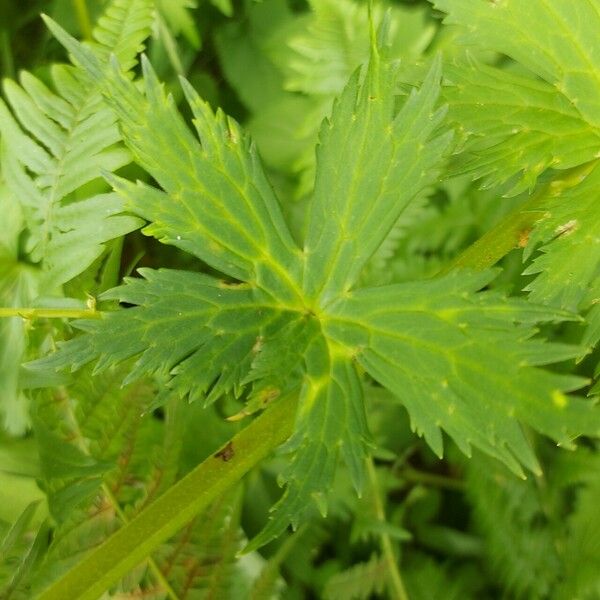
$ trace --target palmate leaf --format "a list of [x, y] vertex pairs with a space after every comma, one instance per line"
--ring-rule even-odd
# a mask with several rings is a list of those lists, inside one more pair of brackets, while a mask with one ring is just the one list
[[[447, 13], [446, 23], [460, 25], [466, 42], [507, 55], [526, 68], [516, 73], [475, 64], [451, 67], [446, 97], [450, 105], [450, 113], [467, 133], [466, 152], [457, 160], [456, 169], [482, 178], [485, 186], [497, 185], [522, 172], [522, 176], [508, 193], [513, 194], [533, 188], [539, 175], [548, 168], [565, 169], [581, 165], [584, 170], [591, 165], [591, 172], [567, 192], [552, 187], [540, 207], [547, 213], [536, 225], [529, 241], [526, 258], [542, 244], [541, 253], [524, 272], [538, 275], [528, 286], [531, 300], [574, 310], [587, 310], [597, 302], [598, 288], [600, 221], [597, 200], [600, 191], [598, 169], [592, 165], [600, 155], [600, 56], [597, 50], [597, 32], [600, 27], [600, 1], [594, 0], [572, 3], [565, 0], [499, 0], [491, 2], [480, 0], [434, 0], [434, 5]], [[598, 310], [593, 308], [589, 313], [590, 324], [583, 343], [591, 349], [598, 343]]]
[[266, 179], [253, 146], [234, 121], [219, 111], [215, 114], [186, 81], [182, 82], [200, 138], [195, 138], [178, 112], [172, 97], [166, 95], [146, 59], [142, 61], [146, 96], [122, 74], [116, 63], [106, 76], [101, 63], [58, 26], [48, 19], [49, 26], [57, 37], [104, 87], [106, 98], [118, 117], [121, 129], [135, 158], [163, 188], [165, 192], [141, 184], [137, 190], [130, 183], [116, 181], [115, 186], [127, 199], [126, 208], [151, 222], [144, 232], [194, 255], [230, 277], [256, 285], [284, 303], [301, 301], [297, 278], [301, 267], [300, 252], [286, 226], [276, 197]]
[[[246, 284], [230, 285], [205, 275], [180, 271], [139, 269], [144, 279], [128, 279], [125, 285], [104, 294], [100, 299], [113, 299], [136, 305], [134, 309], [109, 313], [100, 321], [75, 321], [73, 325], [87, 331], [89, 335], [77, 338], [65, 345], [57, 364], [68, 361], [74, 371], [94, 359], [98, 359], [95, 370], [100, 372], [115, 363], [140, 355], [128, 377], [132, 381], [146, 374], [173, 375], [168, 385], [182, 396], [188, 395], [191, 401], [203, 398], [210, 402], [237, 385], [248, 372], [258, 348], [259, 339], [290, 320], [292, 315], [278, 307], [267, 294]], [[50, 367], [54, 365], [52, 354], [45, 363]]]
[[178, 394], [212, 401], [230, 391], [239, 396], [250, 383], [248, 413], [297, 386], [300, 398], [294, 434], [283, 449], [291, 459], [281, 478], [288, 486], [268, 525], [249, 548], [264, 544], [311, 511], [311, 497], [324, 513], [326, 496], [340, 456], [347, 462], [355, 487], [359, 489], [368, 444], [359, 367], [391, 390], [407, 408], [417, 429], [440, 455], [443, 429], [468, 453], [472, 444], [499, 458], [520, 474], [522, 465], [537, 472], [538, 464], [520, 428], [527, 423], [566, 446], [581, 433], [598, 433], [600, 426], [593, 404], [564, 394], [583, 385], [583, 379], [549, 373], [538, 366], [574, 357], [580, 349], [534, 340], [534, 323], [572, 318], [572, 314], [481, 292], [493, 276], [462, 273], [428, 282], [353, 291], [364, 266], [386, 237], [403, 210], [436, 179], [451, 140], [442, 127], [443, 109], [437, 109], [441, 65], [436, 61], [422, 88], [409, 96], [399, 110], [395, 108], [394, 67], [374, 42], [369, 66], [352, 77], [323, 128], [317, 158], [317, 178], [304, 251], [295, 246], [252, 146], [234, 122], [208, 108], [187, 83], [183, 84], [200, 138], [194, 137], [144, 61], [145, 96], [115, 68], [107, 73], [95, 56], [51, 22], [53, 32], [102, 88], [117, 117], [127, 146], [161, 188], [109, 177], [129, 211], [150, 221], [144, 232], [192, 254], [241, 283], [225, 283], [211, 276], [170, 270], [146, 271], [105, 296], [134, 306], [126, 310], [104, 313], [99, 320], [76, 323], [87, 333], [61, 345], [58, 352], [38, 362], [37, 367], [72, 368], [96, 360], [98, 370], [137, 356], [127, 381], [152, 373]]
[[600, 128], [590, 125], [566, 96], [559, 94], [554, 86], [542, 80], [481, 64], [472, 59], [468, 65], [448, 65], [445, 69], [444, 99], [448, 102], [450, 119], [458, 123], [466, 140], [465, 151], [458, 156], [453, 168], [456, 172], [473, 174], [487, 188], [511, 180], [512, 185], [507, 194], [514, 195], [534, 186], [539, 175], [548, 168], [567, 169], [594, 159], [600, 150]]
[[531, 72], [517, 73], [476, 64], [456, 66], [449, 70], [448, 100], [451, 112], [471, 140], [458, 166], [471, 171], [488, 185], [496, 185], [523, 171], [521, 180], [515, 182], [510, 193], [517, 193], [533, 186], [539, 174], [549, 167], [563, 169], [594, 159], [600, 150], [600, 59], [596, 50], [598, 29], [600, 25], [600, 3], [596, 0], [573, 3], [566, 0], [432, 0], [435, 7], [447, 13], [444, 23], [461, 26], [461, 39], [466, 43], [507, 55]]
[[[525, 274], [537, 275], [526, 288], [531, 300], [574, 311], [579, 310], [586, 311], [587, 328], [582, 341], [585, 353], [592, 352], [600, 340], [600, 310], [598, 305], [600, 297], [600, 212], [598, 208], [600, 199], [600, 165], [596, 165], [581, 184], [559, 195], [548, 198], [543, 204], [544, 216], [537, 224], [530, 238], [525, 256], [529, 257], [541, 245], [540, 252], [526, 269]], [[592, 392], [598, 392], [597, 386]]]

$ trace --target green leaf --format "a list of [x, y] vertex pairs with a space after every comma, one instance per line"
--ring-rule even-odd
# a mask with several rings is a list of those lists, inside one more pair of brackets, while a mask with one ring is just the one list
[[346, 85], [348, 79], [357, 67], [368, 60], [370, 45], [370, 20], [377, 29], [385, 18], [388, 26], [389, 54], [395, 58], [402, 56], [413, 60], [425, 50], [435, 33], [435, 26], [427, 20], [427, 7], [407, 7], [400, 5], [386, 6], [375, 3], [369, 12], [368, 5], [352, 0], [309, 0], [311, 14], [298, 19], [287, 42], [292, 52], [279, 61], [285, 76], [285, 89], [312, 95], [338, 95]]
[[[115, 170], [130, 162], [130, 154], [118, 143], [120, 139], [114, 116], [102, 101], [97, 87], [85, 73], [71, 66], [53, 65], [50, 70], [51, 88], [26, 71], [20, 74], [20, 85], [11, 80], [4, 80], [4, 87], [7, 103], [0, 99], [0, 168], [2, 175], [2, 213], [17, 236], [11, 240], [0, 240], [0, 303], [4, 306], [29, 307], [39, 294], [60, 294], [60, 286], [82, 273], [104, 252], [106, 242], [124, 235], [142, 225], [139, 219], [123, 214], [123, 202], [115, 193], [98, 193], [94, 185], [100, 178], [102, 169]], [[135, 66], [136, 56], [149, 32], [152, 16], [152, 3], [148, 0], [112, 0], [94, 31], [96, 42], [93, 51], [101, 60], [114, 51], [127, 69]], [[28, 425], [27, 402], [18, 379], [18, 366], [23, 360], [26, 341], [23, 319], [13, 318], [0, 323], [0, 408], [6, 428], [13, 433], [22, 433]]]
[[324, 330], [327, 335], [349, 348], [360, 365], [375, 379], [394, 393], [408, 410], [414, 427], [440, 457], [443, 450], [441, 428], [449, 434], [464, 453], [470, 455], [472, 445], [503, 461], [517, 473], [521, 473], [520, 463], [535, 472], [540, 471], [537, 462], [522, 432], [519, 422], [530, 425], [565, 446], [571, 446], [573, 434], [588, 433], [596, 436], [600, 425], [593, 404], [577, 398], [567, 398], [563, 392], [581, 387], [585, 381], [577, 377], [554, 374], [532, 367], [575, 357], [579, 348], [528, 340], [533, 334], [530, 324], [543, 320], [552, 321], [570, 318], [570, 314], [487, 293], [474, 293], [490, 281], [490, 273], [468, 274], [463, 272], [435, 280], [367, 289], [349, 293], [329, 306]]
[[[103, 90], [118, 119], [125, 140], [137, 161], [163, 189], [109, 176], [126, 209], [150, 221], [146, 233], [193, 255], [242, 284], [224, 283], [212, 276], [165, 270], [141, 270], [143, 279], [132, 280], [103, 296], [132, 306], [126, 310], [104, 313], [99, 320], [75, 323], [87, 333], [68, 342], [36, 366], [73, 369], [95, 360], [97, 372], [130, 358], [137, 358], [126, 382], [152, 374], [177, 395], [210, 402], [227, 393], [243, 398], [245, 386], [253, 385], [244, 414], [259, 409], [267, 390], [294, 390], [300, 379], [300, 397], [293, 436], [283, 448], [290, 460], [280, 479], [287, 486], [266, 527], [246, 550], [259, 547], [313, 512], [312, 498], [324, 514], [328, 491], [340, 456], [347, 464], [355, 487], [360, 490], [368, 439], [359, 366], [401, 399], [417, 429], [438, 454], [442, 453], [442, 429], [468, 454], [475, 445], [522, 474], [521, 465], [538, 472], [538, 463], [520, 427], [526, 424], [569, 447], [576, 436], [600, 431], [593, 403], [564, 395], [586, 383], [582, 378], [551, 373], [538, 367], [578, 356], [580, 348], [535, 340], [535, 323], [576, 318], [572, 314], [478, 290], [488, 285], [493, 275], [462, 273], [423, 282], [352, 291], [369, 259], [382, 244], [404, 210], [436, 181], [452, 136], [443, 127], [444, 109], [436, 109], [441, 73], [437, 59], [423, 85], [396, 110], [394, 67], [383, 49], [374, 46], [366, 74], [356, 71], [322, 130], [314, 195], [303, 254], [293, 241], [252, 145], [234, 122], [205, 105], [187, 82], [183, 85], [201, 141], [194, 136], [144, 60], [144, 94], [115, 68], [108, 72], [94, 56], [53, 23], [51, 29]], [[168, 518], [164, 527], [175, 527], [175, 519]]]
[[0, 562], [4, 562], [8, 554], [13, 551], [20, 539], [26, 531], [33, 517], [39, 506], [39, 501], [33, 501], [23, 511], [15, 522], [4, 536], [0, 545]]
[[297, 283], [300, 267], [300, 251], [293, 240], [285, 223], [277, 199], [267, 181], [254, 148], [235, 122], [220, 111], [215, 114], [186, 81], [181, 82], [193, 113], [200, 141], [190, 131], [178, 112], [171, 96], [166, 96], [147, 60], [143, 60], [146, 96], [115, 67], [105, 77], [102, 67], [93, 54], [80, 45], [57, 25], [49, 21], [51, 29], [76, 57], [104, 87], [106, 97], [119, 119], [121, 130], [136, 160], [163, 188], [164, 192], [146, 185], [134, 186], [125, 182], [114, 184], [127, 199], [127, 209], [150, 221], [144, 232], [194, 255], [231, 277], [258, 285], [285, 303], [298, 303], [300, 290]]
[[[445, 79], [444, 98], [449, 104], [449, 118], [456, 122], [466, 141], [466, 146], [453, 165], [455, 172], [472, 174], [476, 178], [481, 178], [483, 187], [492, 187], [510, 180], [512, 185], [507, 194], [514, 195], [534, 186], [539, 175], [548, 168], [567, 169], [594, 159], [600, 150], [600, 128], [590, 126], [568, 97], [558, 93], [554, 86], [540, 79], [477, 63], [473, 58], [470, 63], [445, 66]], [[511, 179], [520, 174], [520, 180]]]
[[530, 256], [535, 249], [541, 246], [541, 252], [523, 273], [538, 275], [525, 289], [530, 292], [529, 297], [534, 302], [547, 304], [574, 311], [578, 310], [588, 291], [591, 284], [595, 284], [600, 274], [600, 212], [597, 205], [600, 200], [600, 166], [596, 165], [588, 176], [577, 186], [557, 196], [548, 198], [541, 207], [545, 214], [536, 225], [529, 240], [526, 257]]
[[366, 456], [367, 428], [363, 402], [362, 386], [354, 365], [349, 360], [343, 348], [330, 344], [324, 336], [318, 335], [308, 347], [305, 355], [306, 372], [302, 386], [294, 434], [281, 450], [291, 454], [290, 464], [280, 477], [281, 482], [286, 482], [286, 488], [281, 498], [273, 508], [271, 518], [260, 534], [251, 541], [244, 551], [249, 552], [260, 547], [280, 535], [290, 522], [294, 529], [313, 512], [313, 506], [307, 500], [314, 499], [323, 515], [327, 513], [327, 499], [326, 492], [332, 481], [340, 454], [344, 458], [356, 490], [361, 491], [364, 472], [364, 460]]
[[384, 559], [374, 554], [368, 562], [358, 563], [354, 565], [349, 569], [337, 573], [328, 579], [323, 590], [323, 599], [328, 600], [367, 600], [375, 595], [381, 595], [385, 590], [385, 584], [388, 573], [388, 566]]
[[201, 37], [193, 17], [190, 11], [197, 8], [197, 4], [196, 0], [156, 0], [157, 10], [163, 15], [174, 35], [177, 36], [181, 33], [195, 49], [200, 49], [201, 45]]
[[61, 600], [69, 595], [85, 600], [93, 600], [133, 569], [155, 548], [170, 538], [196, 515], [211, 505], [224, 492], [289, 436], [291, 432], [295, 402], [293, 397], [287, 397], [271, 407], [244, 430], [231, 439], [232, 454], [225, 461], [220, 452], [210, 456], [185, 477], [176, 483], [101, 545], [85, 556], [83, 560], [56, 582], [48, 587], [48, 579], [41, 581], [47, 588], [39, 596], [41, 600]]
[[445, 110], [435, 108], [439, 90], [440, 62], [436, 60], [420, 91], [411, 94], [398, 114], [394, 116], [394, 67], [374, 50], [364, 83], [360, 84], [360, 73], [356, 72], [334, 107], [331, 118], [323, 123], [317, 155], [317, 171], [305, 245], [306, 263], [304, 282], [305, 294], [310, 298], [321, 298], [321, 303], [350, 288], [357, 280], [364, 266], [386, 237], [405, 208], [422, 190], [436, 181], [443, 157], [449, 146], [451, 134], [439, 132]]
[[597, 501], [600, 496], [600, 480], [596, 479], [589, 486], [578, 490], [575, 506], [575, 511], [570, 516], [567, 523], [569, 535], [564, 554], [565, 560], [565, 574], [564, 579], [558, 590], [557, 597], [563, 600], [578, 597], [592, 599], [600, 590], [600, 516], [597, 509]]
[[502, 53], [512, 58], [553, 86], [559, 94], [564, 95], [590, 127], [598, 129], [600, 125], [600, 57], [595, 50], [597, 43], [597, 33], [600, 28], [600, 12], [597, 0], [586, 0], [575, 3], [568, 0], [432, 0], [435, 7], [447, 13], [445, 24], [462, 26], [462, 41]]
[[491, 576], [507, 593], [516, 598], [531, 598], [554, 597], [551, 593], [561, 569], [561, 563], [556, 548], [556, 541], [550, 528], [539, 527], [538, 523], [548, 502], [540, 480], [530, 479], [523, 481], [517, 480], [501, 464], [481, 456], [474, 456], [467, 465], [467, 497], [472, 507], [474, 524], [484, 537], [484, 551], [491, 569]]
[[236, 387], [247, 374], [258, 349], [257, 342], [275, 327], [290, 319], [264, 292], [247, 284], [230, 285], [206, 275], [180, 271], [139, 269], [143, 279], [127, 279], [126, 284], [103, 295], [101, 299], [114, 299], [138, 306], [125, 311], [108, 312], [98, 321], [75, 321], [75, 325], [88, 333], [63, 344], [59, 353], [34, 363], [38, 368], [63, 368], [69, 364], [73, 370], [99, 358], [95, 369], [97, 373], [132, 357], [138, 357], [127, 378], [127, 382], [152, 374], [168, 377], [167, 386], [182, 396], [189, 395], [190, 402], [204, 397], [208, 403]]
[[112, 53], [116, 56], [124, 71], [130, 71], [137, 63], [137, 56], [144, 48], [144, 40], [148, 37], [153, 18], [154, 3], [147, 0], [112, 0], [98, 20], [97, 24], [93, 31], [93, 38], [98, 44], [95, 48], [96, 52], [102, 60], [107, 60]]
[[596, 29], [600, 26], [600, 12], [596, 0], [590, 0], [572, 5], [564, 0], [558, 2], [515, 0], [495, 0], [488, 2], [477, 0], [432, 0], [435, 7], [448, 13], [444, 23], [459, 25], [463, 43], [506, 54], [521, 65], [508, 70], [480, 65], [470, 59], [470, 65], [457, 65], [448, 69], [450, 87], [446, 93], [451, 115], [466, 139], [465, 153], [456, 162], [455, 169], [459, 172], [468, 172], [483, 180], [483, 186], [490, 187], [512, 180], [507, 195], [515, 195], [534, 186], [539, 175], [548, 168], [567, 169], [596, 158], [600, 149], [600, 104], [596, 99], [600, 90], [600, 60], [593, 50]]

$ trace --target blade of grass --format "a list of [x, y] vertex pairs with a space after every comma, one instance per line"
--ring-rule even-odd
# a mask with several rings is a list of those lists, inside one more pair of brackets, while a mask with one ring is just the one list
[[82, 600], [96, 600], [111, 586], [143, 560], [152, 550], [168, 539], [224, 492], [291, 435], [295, 416], [296, 396], [288, 396], [280, 400], [235, 436], [220, 450], [203, 462], [96, 549], [91, 552], [79, 563], [40, 595], [38, 600], [63, 600], [67, 598]]

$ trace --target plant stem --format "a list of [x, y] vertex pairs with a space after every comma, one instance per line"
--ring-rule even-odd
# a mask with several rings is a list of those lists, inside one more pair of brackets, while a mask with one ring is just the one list
[[74, 8], [76, 13], [80, 31], [82, 36], [86, 40], [92, 40], [92, 26], [87, 7], [86, 0], [72, 0]]
[[397, 475], [399, 477], [413, 483], [419, 483], [436, 487], [460, 491], [464, 490], [464, 482], [460, 480], [440, 475], [425, 472], [414, 469], [410, 467], [405, 467], [398, 470]]
[[25, 319], [50, 318], [64, 318], [87, 319], [96, 319], [102, 317], [102, 312], [94, 309], [88, 309], [34, 308], [12, 307], [10, 308], [0, 307], [0, 318], [5, 317], [21, 317]]
[[[385, 559], [388, 565], [388, 571], [390, 575], [390, 585], [392, 589], [392, 597], [398, 600], [409, 600], [399, 569], [397, 560], [390, 537], [386, 532], [380, 533], [382, 551]], [[376, 518], [381, 522], [385, 524], [386, 520], [384, 506], [380, 494], [376, 471], [374, 465], [373, 460], [370, 456], [367, 460], [367, 470], [372, 491], [374, 509]]]
[[548, 183], [541, 186], [532, 196], [480, 238], [468, 247], [440, 272], [444, 274], [458, 268], [468, 268], [478, 270], [484, 270], [494, 265], [512, 250], [525, 245], [532, 229], [537, 221], [543, 217], [546, 211], [544, 205], [548, 198], [556, 196], [577, 185], [591, 172], [599, 161], [595, 160], [563, 172], [557, 177]]
[[[61, 387], [59, 392], [56, 397], [64, 409], [63, 420], [68, 421], [75, 435], [73, 441], [81, 451], [88, 456], [92, 456], [90, 450], [89, 443], [85, 441], [80, 425], [73, 408], [73, 405], [65, 389]], [[149, 555], [147, 561], [149, 568], [152, 572], [157, 582], [163, 589], [170, 600], [180, 600], [174, 591], [151, 555]], [[117, 516], [123, 524], [127, 524], [129, 520], [120, 505], [117, 499], [106, 483], [102, 483], [101, 488], [103, 494], [112, 506]]]
[[15, 75], [14, 61], [10, 39], [8, 31], [5, 27], [0, 30], [0, 59], [2, 63], [2, 70], [0, 73], [3, 78], [8, 78], [13, 79]]
[[[150, 554], [147, 558], [149, 568], [157, 582], [166, 594], [171, 600], [179, 600], [179, 598], [166, 578], [158, 565]], [[104, 494], [111, 503], [117, 515], [123, 524], [127, 524], [130, 522], [121, 507], [119, 503], [107, 485], [103, 483], [102, 486], [102, 490]]]
[[296, 396], [287, 396], [275, 403], [247, 427], [232, 438], [221, 451], [208, 458], [109, 538], [39, 596], [39, 600], [63, 600], [68, 597], [80, 600], [96, 600], [112, 585], [142, 561], [157, 546], [171, 537], [195, 516], [215, 500], [291, 435], [295, 418]]

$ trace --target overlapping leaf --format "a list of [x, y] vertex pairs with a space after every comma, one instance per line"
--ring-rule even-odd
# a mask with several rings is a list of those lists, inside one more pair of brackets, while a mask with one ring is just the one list
[[600, 165], [596, 165], [582, 183], [564, 193], [546, 199], [543, 205], [545, 214], [536, 227], [529, 241], [529, 252], [542, 245], [541, 254], [536, 257], [524, 273], [538, 275], [528, 287], [531, 300], [576, 311], [586, 297], [591, 284], [596, 284], [600, 275]]
[[539, 175], [548, 168], [567, 169], [594, 159], [600, 150], [600, 128], [590, 125], [579, 112], [569, 98], [559, 93], [553, 85], [536, 78], [481, 64], [472, 59], [468, 65], [450, 65], [445, 69], [446, 83], [444, 98], [449, 103], [449, 117], [458, 124], [467, 141], [464, 152], [458, 157], [453, 167], [456, 172], [469, 173], [482, 181], [482, 186], [489, 187], [511, 181], [509, 193], [513, 195], [533, 187]]
[[[539, 175], [549, 168], [562, 169], [578, 167], [589, 172], [568, 191], [550, 188], [540, 207], [548, 212], [536, 226], [529, 242], [526, 258], [541, 244], [541, 253], [526, 270], [525, 274], [538, 274], [528, 288], [531, 300], [574, 310], [587, 310], [597, 302], [600, 228], [598, 205], [598, 169], [592, 166], [600, 154], [600, 56], [597, 50], [597, 32], [600, 27], [600, 2], [594, 0], [572, 3], [565, 0], [499, 0], [491, 2], [476, 0], [434, 0], [434, 6], [448, 13], [445, 23], [459, 25], [466, 42], [507, 55], [520, 64], [516, 73], [475, 64], [451, 67], [447, 94], [451, 112], [467, 135], [466, 151], [457, 162], [457, 169], [482, 178], [485, 186], [500, 184], [522, 173], [508, 193], [516, 193], [533, 188]], [[592, 309], [589, 313], [591, 325], [583, 340], [591, 348], [598, 342], [598, 312]]]
[[128, 200], [128, 209], [151, 221], [145, 232], [194, 255], [231, 277], [256, 284], [284, 301], [298, 300], [298, 289], [292, 278], [298, 274], [300, 253], [291, 236], [283, 219], [277, 199], [267, 181], [253, 146], [234, 121], [218, 111], [216, 115], [187, 82], [182, 82], [201, 141], [193, 136], [176, 109], [172, 97], [166, 96], [148, 62], [144, 61], [145, 96], [114, 67], [105, 79], [100, 61], [51, 23], [54, 32], [100, 82], [104, 83], [107, 98], [118, 118], [122, 130], [137, 161], [142, 164], [163, 188], [164, 192], [146, 186], [134, 193], [130, 185], [123, 191]]
[[600, 58], [595, 50], [600, 19], [600, 4], [595, 0], [572, 3], [567, 0], [550, 1], [544, 0], [432, 0], [435, 7], [447, 13], [444, 23], [461, 26], [461, 38], [467, 45], [471, 44], [507, 55], [528, 70], [521, 73], [475, 64], [456, 66], [450, 70], [448, 98], [452, 112], [468, 136], [475, 136], [467, 147], [466, 166], [489, 185], [500, 183], [521, 172], [521, 181], [514, 182], [512, 194], [533, 186], [538, 176], [548, 167], [563, 169], [594, 159], [600, 149]]

